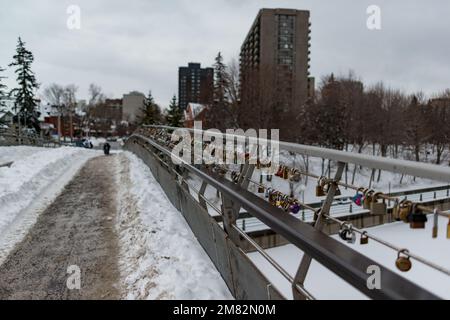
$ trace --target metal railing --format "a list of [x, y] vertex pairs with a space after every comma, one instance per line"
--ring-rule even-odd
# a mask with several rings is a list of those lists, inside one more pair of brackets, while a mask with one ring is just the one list
[[33, 146], [54, 147], [60, 147], [61, 143], [57, 141], [50, 139], [46, 139], [34, 134], [21, 133], [21, 135], [14, 130], [10, 130], [0, 129], [0, 145], [4, 144], [7, 145], [29, 145]]
[[[392, 172], [439, 181], [450, 184], [450, 168], [431, 164], [414, 162], [406, 160], [392, 159], [356, 153], [305, 145], [291, 143], [289, 142], [279, 141], [279, 149], [307, 156], [332, 160], [337, 162], [350, 163], [373, 169], [377, 169]], [[270, 140], [224, 133], [223, 136], [226, 137], [240, 139], [245, 138], [249, 141], [264, 143], [270, 143]], [[189, 128], [177, 128], [166, 126], [157, 125], [153, 126], [146, 126], [152, 128], [159, 128], [169, 130], [174, 130], [181, 129], [186, 130], [192, 133], [203, 133], [206, 131]]]
[[[237, 226], [235, 209], [243, 208], [249, 213], [303, 251], [309, 261], [303, 261], [296, 276], [290, 278], [295, 297], [295, 289], [299, 292], [303, 298], [310, 298], [303, 286], [304, 278], [300, 274], [306, 274], [311, 259], [316, 260], [340, 277], [369, 297], [377, 299], [438, 299], [435, 295], [407, 280], [386, 268], [382, 267], [382, 290], [370, 290], [367, 286], [367, 267], [371, 265], [380, 265], [323, 233], [317, 223], [328, 217], [330, 202], [334, 197], [334, 192], [330, 192], [327, 200], [324, 205], [314, 228], [307, 224], [277, 208], [272, 206], [263, 199], [250, 192], [242, 184], [236, 184], [215, 173], [210, 172], [203, 168], [198, 168], [178, 158], [183, 168], [206, 184], [221, 192], [222, 206], [220, 210], [216, 209], [223, 217], [224, 228], [233, 240], [232, 232], [246, 239], [270, 262], [270, 257], [266, 257], [265, 252], [244, 236], [245, 232]], [[397, 172], [433, 179], [439, 175], [439, 180], [448, 183], [450, 179], [450, 169], [406, 161], [386, 159], [382, 158], [357, 154], [350, 154], [345, 152], [281, 142], [280, 149], [338, 161], [341, 168], [346, 164], [342, 161], [368, 166], [371, 168]], [[168, 148], [141, 134], [133, 134], [127, 143], [139, 143], [156, 151], [168, 162], [174, 156]], [[173, 130], [178, 129], [164, 126], [151, 126], [150, 128]], [[273, 266], [283, 274], [282, 270], [272, 262]], [[187, 129], [192, 133], [199, 130]], [[167, 167], [172, 167], [173, 163], [168, 163]], [[231, 135], [235, 137], [242, 138], [242, 136]], [[197, 189], [200, 199], [201, 192]], [[337, 181], [341, 178], [335, 177]]]

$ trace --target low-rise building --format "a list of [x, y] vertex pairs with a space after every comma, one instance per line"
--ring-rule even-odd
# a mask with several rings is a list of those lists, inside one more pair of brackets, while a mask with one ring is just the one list
[[126, 121], [131, 124], [137, 123], [142, 118], [143, 114], [143, 110], [145, 98], [145, 95], [137, 91], [133, 91], [123, 96], [122, 109], [122, 120]]

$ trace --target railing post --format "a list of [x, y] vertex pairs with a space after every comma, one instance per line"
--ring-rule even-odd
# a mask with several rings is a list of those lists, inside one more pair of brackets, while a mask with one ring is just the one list
[[203, 181], [199, 191], [198, 199], [201, 206], [206, 210], [207, 210], [207, 206], [206, 202], [204, 198], [205, 196], [205, 192], [207, 187], [207, 183], [204, 181]]
[[240, 247], [240, 235], [233, 227], [236, 223], [239, 213], [239, 211], [235, 209], [239, 206], [223, 194], [221, 194], [222, 202], [222, 208], [223, 226], [225, 231], [236, 246]]
[[[303, 286], [312, 260], [310, 256], [305, 253], [304, 254], [293, 282], [292, 287], [294, 299], [299, 300], [304, 300], [305, 296], [298, 290], [296, 284]], [[320, 211], [317, 216], [315, 223], [314, 228], [321, 231], [324, 225], [324, 215], [328, 215], [330, 211], [331, 206], [333, 202], [337, 188], [337, 184], [331, 183], [328, 189], [328, 193]], [[338, 166], [337, 171], [334, 178], [334, 182], [338, 182], [341, 180], [342, 174], [346, 164], [342, 162], [338, 162]]]

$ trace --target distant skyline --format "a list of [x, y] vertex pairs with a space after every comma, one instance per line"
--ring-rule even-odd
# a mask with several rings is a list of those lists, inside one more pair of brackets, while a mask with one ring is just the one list
[[[101, 86], [108, 97], [121, 98], [123, 94], [136, 90], [146, 94], [151, 90], [157, 102], [166, 108], [173, 94], [178, 94], [178, 67], [191, 62], [201, 63], [203, 67], [211, 66], [217, 53], [221, 50], [226, 62], [238, 57], [240, 47], [260, 7], [311, 10], [311, 73], [319, 84], [321, 77], [332, 72], [337, 75], [346, 74], [351, 69], [368, 85], [383, 80], [387, 85], [409, 92], [422, 90], [427, 94], [436, 93], [450, 87], [450, 45], [447, 41], [450, 29], [450, 2], [443, 0], [428, 2], [418, 0], [378, 1], [326, 0], [279, 0], [275, 1], [259, 0], [187, 0], [157, 1], [146, 0], [118, 1], [57, 0], [23, 1], [3, 0], [0, 15], [0, 66], [7, 69], [5, 82], [11, 89], [15, 84], [14, 72], [7, 66], [12, 60], [19, 35], [36, 57], [33, 69], [41, 86], [39, 93], [52, 82], [64, 85], [73, 83], [79, 87], [78, 99], [86, 99], [90, 82]], [[366, 29], [367, 7], [374, 4], [381, 8], [382, 29], [374, 31]], [[78, 5], [81, 10], [81, 30], [69, 30], [66, 25], [69, 15], [65, 12], [70, 5]]]

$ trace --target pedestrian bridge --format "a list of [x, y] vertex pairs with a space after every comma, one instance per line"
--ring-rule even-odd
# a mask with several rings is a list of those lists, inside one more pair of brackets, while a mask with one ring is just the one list
[[[292, 296], [296, 299], [316, 299], [305, 284], [312, 260], [316, 261], [366, 296], [372, 299], [439, 299], [439, 297], [353, 249], [330, 235], [337, 233], [347, 242], [355, 242], [358, 235], [362, 245], [370, 240], [382, 244], [386, 250], [395, 250], [398, 254], [397, 265], [407, 271], [409, 263], [413, 260], [450, 277], [450, 270], [424, 258], [409, 250], [371, 234], [367, 227], [388, 223], [402, 219], [411, 224], [411, 228], [421, 228], [427, 214], [433, 220], [449, 217], [448, 185], [450, 181], [450, 168], [427, 164], [358, 154], [284, 142], [280, 142], [280, 150], [333, 161], [336, 165], [333, 178], [319, 177], [310, 172], [282, 165], [277, 173], [283, 175], [282, 171], [318, 179], [317, 192], [325, 197], [323, 201], [313, 204], [303, 203], [299, 200], [267, 188], [262, 181], [254, 181], [252, 176], [260, 167], [249, 162], [241, 165], [237, 171], [223, 165], [193, 165], [185, 161], [178, 165], [173, 163], [171, 134], [176, 128], [161, 126], [147, 126], [140, 129], [128, 139], [124, 148], [136, 154], [147, 164], [174, 206], [182, 213], [192, 230], [222, 276], [235, 298], [240, 299], [286, 299], [285, 295], [258, 268], [248, 256], [248, 252], [257, 252], [292, 285]], [[382, 192], [342, 182], [344, 167], [349, 164], [424, 178], [442, 182], [442, 186], [413, 192], [386, 194]], [[305, 253], [294, 277], [267, 253], [267, 248], [289, 243]], [[354, 204], [338, 202], [341, 188], [353, 189], [363, 202], [360, 207]], [[379, 289], [368, 285], [370, 266], [379, 266], [381, 276]], [[257, 184], [259, 194], [250, 190], [250, 184]], [[203, 134], [193, 129], [186, 129], [189, 134]], [[213, 200], [206, 194], [212, 190], [216, 196]], [[254, 229], [255, 223], [264, 227]]]

